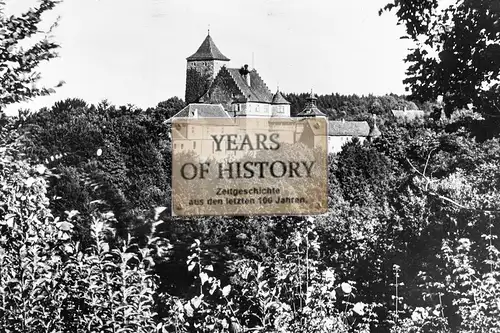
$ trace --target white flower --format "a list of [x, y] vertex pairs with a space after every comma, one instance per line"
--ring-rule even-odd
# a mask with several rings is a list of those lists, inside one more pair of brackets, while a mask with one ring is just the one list
[[[426, 309], [421, 307], [417, 307], [413, 313], [412, 312], [411, 319], [416, 323], [420, 323], [425, 320], [428, 316], [428, 313]], [[439, 315], [439, 310], [438, 313]]]
[[101, 156], [102, 154], [102, 149], [99, 148], [96, 153], [98, 155], [96, 156]]
[[31, 186], [35, 181], [35, 179], [31, 177], [29, 178], [25, 181], [25, 183], [27, 187], [31, 187]]
[[341, 288], [344, 293], [346, 294], [350, 294], [352, 291], [352, 286], [349, 284], [345, 282], [341, 284]]
[[353, 311], [362, 316], [363, 316], [365, 312], [364, 311], [365, 304], [361, 302], [359, 302], [355, 304], [353, 308]]
[[40, 175], [45, 173], [46, 169], [46, 167], [45, 166], [40, 164], [40, 166], [39, 164], [36, 168], [36, 172], [40, 174]]

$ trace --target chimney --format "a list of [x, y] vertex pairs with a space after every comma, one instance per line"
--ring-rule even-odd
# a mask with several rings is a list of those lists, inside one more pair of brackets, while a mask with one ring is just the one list
[[251, 86], [250, 76], [250, 72], [248, 68], [248, 64], [245, 64], [243, 70], [242, 69], [242, 74], [248, 86]]

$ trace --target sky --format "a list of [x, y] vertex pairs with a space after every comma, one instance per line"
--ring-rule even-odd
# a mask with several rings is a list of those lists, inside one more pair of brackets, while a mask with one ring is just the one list
[[[238, 68], [245, 64], [255, 67], [272, 92], [279, 88], [284, 93], [313, 91], [318, 94], [336, 93], [365, 95], [370, 94], [405, 93], [403, 81], [407, 66], [403, 60], [411, 46], [408, 41], [400, 38], [404, 33], [404, 28], [398, 25], [395, 15], [391, 12], [379, 16], [378, 12], [389, 0], [179, 0], [65, 0], [44, 17], [44, 25], [49, 25], [60, 15], [59, 25], [53, 30], [53, 40], [60, 44], [59, 57], [41, 65], [39, 69], [42, 75], [39, 85], [54, 86], [63, 79], [66, 83], [52, 95], [17, 104], [6, 106], [7, 114], [15, 114], [19, 108], [37, 109], [67, 98], [81, 98], [90, 103], [98, 103], [104, 99], [115, 105], [132, 104], [142, 108], [152, 107], [174, 95], [184, 99], [186, 67], [186, 58], [194, 53], [206, 37], [208, 31], [220, 51], [231, 60], [229, 66]], [[29, 8], [36, 0], [6, 0], [6, 13], [13, 14]]]

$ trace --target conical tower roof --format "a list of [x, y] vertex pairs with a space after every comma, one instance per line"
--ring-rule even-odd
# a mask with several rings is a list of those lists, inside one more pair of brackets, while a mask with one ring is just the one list
[[277, 91], [273, 97], [272, 102], [272, 104], [290, 104], [283, 96], [279, 90], [277, 90]]
[[200, 60], [216, 60], [229, 61], [230, 59], [224, 56], [217, 47], [213, 41], [209, 33], [196, 52], [186, 59], [189, 61]]

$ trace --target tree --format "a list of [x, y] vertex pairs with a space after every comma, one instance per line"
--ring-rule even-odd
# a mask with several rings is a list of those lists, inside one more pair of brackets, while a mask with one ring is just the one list
[[394, 175], [391, 169], [390, 162], [387, 157], [372, 147], [364, 145], [356, 138], [345, 145], [342, 150], [338, 155], [337, 167], [335, 171], [335, 176], [339, 183], [343, 198], [353, 204], [370, 204], [381, 201], [389, 190], [394, 179]]
[[[43, 14], [52, 9], [61, 1], [59, 0], [41, 0], [39, 5], [18, 16], [13, 16], [7, 17], [4, 13], [5, 2], [0, 0], [0, 110], [5, 105], [25, 100], [37, 96], [49, 94], [53, 92], [53, 88], [39, 88], [34, 85], [40, 78], [40, 74], [34, 71], [40, 62], [49, 60], [58, 56], [55, 51], [59, 46], [55, 43], [50, 41], [49, 33], [56, 24], [53, 25], [41, 40], [35, 42], [39, 34], [45, 34], [40, 29], [39, 25]], [[34, 41], [32, 45], [27, 48], [20, 46], [27, 41]], [[62, 85], [62, 82], [57, 85]]]
[[407, 77], [404, 81], [411, 89], [413, 95], [421, 101], [434, 100], [440, 95], [444, 96], [445, 112], [449, 115], [457, 108], [463, 108], [472, 103], [477, 110], [487, 115], [500, 115], [498, 92], [500, 88], [498, 81], [500, 69], [500, 0], [457, 0], [447, 8], [440, 8], [437, 0], [414, 1], [410, 0], [395, 0], [381, 9], [380, 14], [385, 10], [397, 9], [398, 24], [405, 24], [407, 36], [401, 38], [409, 38], [417, 44], [404, 60], [410, 64], [407, 71]]
[[159, 102], [156, 108], [156, 111], [162, 114], [163, 114], [165, 119], [168, 119], [180, 111], [186, 105], [183, 100], [177, 97], [172, 97], [165, 101]]

